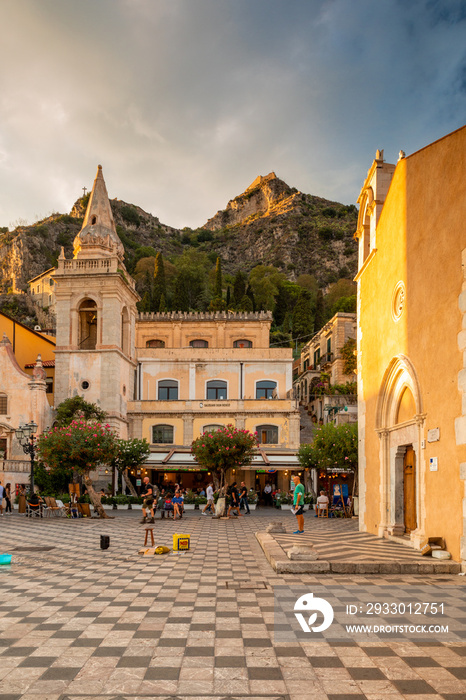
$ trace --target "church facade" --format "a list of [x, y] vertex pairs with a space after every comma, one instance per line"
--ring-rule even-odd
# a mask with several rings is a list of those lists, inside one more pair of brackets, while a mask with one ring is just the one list
[[466, 232], [466, 126], [406, 157], [402, 151], [397, 165], [384, 162], [383, 153], [378, 151], [361, 191], [357, 236], [359, 243], [358, 299], [358, 421], [360, 445], [359, 466], [360, 481], [359, 508], [361, 529], [381, 536], [398, 538], [417, 549], [431, 537], [443, 537], [448, 550], [455, 560], [466, 560]]

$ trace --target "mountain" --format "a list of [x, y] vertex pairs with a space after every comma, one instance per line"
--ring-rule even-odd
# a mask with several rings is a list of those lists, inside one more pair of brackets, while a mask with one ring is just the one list
[[[110, 200], [118, 234], [125, 248], [125, 264], [132, 274], [139, 260], [161, 251], [164, 257], [173, 261], [187, 249], [194, 248], [206, 253], [214, 264], [217, 257], [221, 258], [224, 272], [233, 274], [239, 269], [247, 272], [260, 263], [277, 267], [292, 281], [303, 274], [313, 275], [322, 289], [341, 278], [353, 278], [357, 268], [357, 247], [353, 237], [357, 220], [357, 211], [354, 205], [347, 206], [298, 191], [281, 180], [272, 172], [264, 177], [260, 176], [241, 194], [229, 201], [225, 209], [218, 212], [199, 229], [177, 229], [161, 223], [159, 219], [136, 205], [117, 199]], [[62, 245], [67, 257], [71, 257], [74, 238], [81, 227], [89, 195], [77, 200], [69, 214], [54, 214], [30, 226], [18, 226], [13, 232], [0, 228], [0, 294], [27, 291], [27, 281], [55, 265]]]
[[353, 205], [347, 206], [311, 195], [302, 193], [290, 187], [272, 172], [264, 177], [259, 176], [244, 192], [228, 202], [226, 208], [207, 221], [203, 228], [212, 231], [215, 235], [212, 248], [218, 252], [227, 270], [234, 271], [240, 267], [249, 269], [260, 263], [277, 266], [290, 279], [295, 279], [301, 274], [312, 274], [322, 287], [341, 278], [353, 277], [357, 270], [357, 245], [353, 238], [357, 223], [357, 208]]

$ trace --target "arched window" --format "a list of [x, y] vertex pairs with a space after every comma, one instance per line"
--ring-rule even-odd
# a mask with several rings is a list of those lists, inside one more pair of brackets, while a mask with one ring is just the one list
[[277, 383], [273, 381], [264, 380], [256, 382], [256, 399], [269, 399], [273, 398], [273, 394], [277, 387]]
[[278, 426], [270, 425], [261, 425], [257, 426], [256, 430], [258, 434], [258, 440], [260, 444], [278, 444]]
[[90, 299], [84, 299], [79, 306], [79, 335], [78, 344], [80, 349], [88, 350], [96, 348], [97, 340], [97, 306], [96, 302]]
[[8, 398], [6, 394], [1, 393], [0, 396], [0, 414], [5, 416], [8, 412]]
[[146, 348], [164, 348], [165, 346], [165, 341], [158, 339], [154, 339], [146, 341]]
[[252, 348], [253, 344], [252, 345], [252, 341], [245, 339], [241, 339], [239, 340], [235, 340], [233, 344], [234, 349], [235, 348]]
[[178, 382], [174, 380], [163, 380], [158, 382], [158, 400], [178, 400]]
[[121, 320], [121, 347], [123, 352], [127, 355], [129, 355], [129, 337], [130, 325], [128, 309], [125, 306], [122, 311]]
[[205, 433], [216, 431], [224, 428], [225, 426], [218, 424], [210, 424], [204, 426], [202, 432]]
[[162, 424], [152, 426], [152, 444], [173, 444], [174, 440], [174, 430], [173, 426]]
[[208, 381], [206, 387], [206, 399], [215, 400], [227, 400], [227, 382], [220, 380], [214, 380], [212, 381]]
[[191, 346], [189, 347], [202, 348], [207, 348], [208, 346], [208, 341], [200, 339], [197, 339], [190, 341], [189, 345]]

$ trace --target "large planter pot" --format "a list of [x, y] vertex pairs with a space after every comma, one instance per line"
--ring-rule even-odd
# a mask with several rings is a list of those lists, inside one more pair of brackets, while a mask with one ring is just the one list
[[222, 516], [225, 514], [226, 510], [226, 499], [223, 497], [219, 498], [218, 498], [217, 502], [215, 505], [215, 512], [216, 516]]
[[256, 503], [252, 504], [252, 503], [247, 504], [249, 505], [249, 509], [251, 510], [255, 510], [256, 508], [257, 503], [256, 505]]
[[195, 504], [186, 504], [185, 502], [184, 506], [184, 510], [193, 510], [197, 507], [196, 506]]
[[131, 504], [132, 509], [135, 510], [142, 510], [142, 504]]
[[112, 510], [114, 506], [106, 504], [102, 504], [102, 506], [104, 509], [105, 510]]
[[284, 510], [291, 510], [292, 506], [293, 508], [292, 504], [283, 504], [282, 502], [281, 507], [281, 509]]

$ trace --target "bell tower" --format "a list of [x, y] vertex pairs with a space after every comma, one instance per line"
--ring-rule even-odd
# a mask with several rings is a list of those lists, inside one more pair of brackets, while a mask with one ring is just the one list
[[120, 438], [127, 438], [127, 401], [133, 398], [135, 359], [135, 337], [136, 303], [139, 299], [134, 282], [126, 270], [123, 262], [124, 248], [117, 234], [101, 166], [99, 165], [81, 230], [74, 240], [74, 254], [72, 259], [66, 259], [62, 248], [54, 278], [55, 282], [57, 328], [55, 405], [77, 394], [87, 401], [95, 403], [108, 413], [108, 422], [118, 431]]

